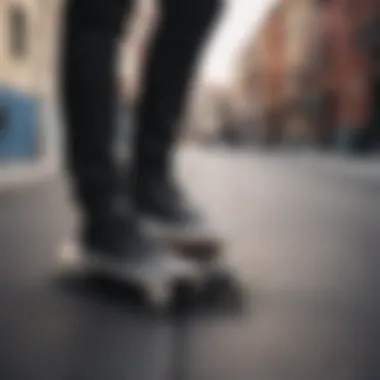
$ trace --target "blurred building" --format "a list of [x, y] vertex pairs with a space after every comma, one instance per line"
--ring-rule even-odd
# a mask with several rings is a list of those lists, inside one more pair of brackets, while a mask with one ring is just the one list
[[285, 83], [286, 41], [285, 37], [286, 25], [286, 8], [285, 3], [277, 3], [274, 8], [270, 11], [265, 22], [260, 30], [258, 38], [258, 51], [257, 53], [260, 57], [259, 68], [261, 100], [261, 105], [263, 108], [263, 130], [261, 134], [263, 141], [271, 144], [280, 142], [282, 138], [282, 123], [284, 115]]
[[57, 40], [59, 33], [59, 23], [61, 0], [1, 0], [0, 5], [0, 160], [8, 162], [37, 160], [48, 153], [50, 141], [50, 133], [45, 122], [47, 104], [55, 92], [55, 75]]
[[266, 17], [258, 33], [253, 36], [242, 55], [242, 64], [238, 67], [236, 85], [240, 90], [236, 92], [244, 95], [247, 102], [255, 102], [254, 110], [259, 104], [261, 122], [252, 127], [260, 130], [261, 141], [275, 143], [299, 143], [324, 147], [329, 146], [342, 147], [349, 150], [368, 149], [379, 139], [380, 101], [380, 53], [380, 29], [379, 4], [377, 0], [282, 0], [276, 4]]
[[323, 57], [323, 69], [321, 79], [324, 85], [325, 97], [323, 112], [325, 128], [329, 129], [331, 135], [336, 137], [336, 142], [345, 149], [354, 149], [363, 148], [363, 139], [369, 128], [369, 118], [371, 111], [371, 73], [372, 69], [371, 60], [367, 51], [358, 49], [354, 36], [359, 23], [363, 18], [363, 14], [371, 10], [372, 4], [368, 1], [325, 0], [320, 2], [320, 18], [323, 31], [322, 35]]
[[[252, 123], [257, 140], [264, 143], [270, 143], [297, 142], [311, 139], [312, 132], [314, 127], [308, 110], [315, 97], [315, 84], [313, 80], [317, 67], [317, 63], [315, 59], [317, 46], [317, 22], [315, 14], [315, 0], [285, 0], [276, 3], [267, 15], [258, 32], [253, 35], [243, 54], [244, 63], [238, 69], [237, 77], [242, 78], [238, 87], [243, 88], [249, 86], [249, 90], [242, 90], [251, 105], [251, 109], [256, 113], [256, 122]], [[305, 102], [306, 92], [310, 102]]]
[[282, 3], [284, 8], [285, 17], [284, 40], [284, 49], [285, 53], [284, 66], [284, 87], [283, 110], [282, 137], [283, 141], [292, 144], [308, 144], [315, 139], [316, 120], [315, 119], [315, 111], [320, 93], [317, 84], [315, 80], [319, 70], [318, 31], [319, 27], [315, 0], [287, 0]]
[[353, 31], [355, 44], [359, 51], [363, 51], [367, 55], [370, 62], [369, 77], [370, 87], [368, 90], [370, 93], [370, 100], [369, 113], [367, 117], [367, 121], [369, 126], [366, 140], [369, 141], [369, 148], [378, 148], [380, 143], [380, 4], [378, 0], [366, 0], [359, 5], [360, 9], [359, 14], [353, 27]]
[[247, 137], [252, 142], [260, 139], [264, 121], [264, 103], [265, 99], [261, 87], [264, 83], [260, 69], [261, 69], [264, 57], [260, 52], [260, 41], [261, 33], [257, 37], [256, 35], [249, 39], [243, 50], [242, 54], [236, 64], [235, 73], [233, 77], [230, 92], [230, 98], [233, 116], [233, 126], [243, 138]]

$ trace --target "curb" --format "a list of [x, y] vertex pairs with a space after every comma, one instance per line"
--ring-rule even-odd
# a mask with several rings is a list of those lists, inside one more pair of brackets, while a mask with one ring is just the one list
[[48, 162], [42, 162], [35, 164], [14, 165], [6, 167], [0, 167], [0, 193], [7, 191], [18, 190], [44, 182], [54, 178], [55, 176], [59, 174], [59, 166], [57, 162], [52, 162], [51, 160]]

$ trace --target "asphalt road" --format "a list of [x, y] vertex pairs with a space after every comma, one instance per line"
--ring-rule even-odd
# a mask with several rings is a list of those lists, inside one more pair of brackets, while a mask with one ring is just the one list
[[212, 153], [191, 151], [185, 154], [180, 165], [189, 192], [226, 236], [226, 257], [246, 286], [246, 298], [241, 308], [235, 309], [228, 302], [224, 305], [202, 304], [190, 308], [181, 318], [174, 315], [163, 317], [154, 316], [128, 291], [114, 285], [63, 276], [56, 264], [54, 253], [59, 243], [75, 229], [75, 214], [69, 206], [66, 182], [60, 179], [16, 192], [3, 193], [0, 197], [0, 379], [29, 380], [114, 380], [118, 379], [221, 380], [374, 380], [380, 377], [378, 361], [380, 353], [380, 301], [378, 296], [380, 263], [380, 172], [376, 163], [348, 162], [332, 157], [320, 158], [308, 155], [225, 152], [220, 150]]

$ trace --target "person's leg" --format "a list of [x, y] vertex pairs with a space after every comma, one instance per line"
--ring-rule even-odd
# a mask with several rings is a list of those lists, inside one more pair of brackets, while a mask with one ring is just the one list
[[167, 219], [172, 221], [189, 218], [189, 214], [180, 195], [171, 181], [172, 152], [177, 133], [183, 106], [186, 99], [188, 86], [201, 48], [221, 7], [223, 0], [161, 0], [163, 18], [152, 44], [152, 48], [147, 62], [141, 95], [141, 99], [136, 116], [136, 140], [135, 153], [132, 169], [134, 180], [134, 190], [136, 202], [141, 213], [148, 214], [162, 220]]
[[117, 105], [116, 63], [118, 48], [118, 41], [122, 31], [126, 14], [132, 0], [68, 0], [66, 6], [64, 17], [64, 34], [62, 42], [61, 86], [63, 107], [66, 129], [67, 161], [74, 185], [75, 194], [85, 214], [94, 213], [100, 211], [102, 207], [108, 207], [118, 190], [118, 178], [113, 154], [114, 134], [116, 125]]
[[119, 268], [120, 260], [125, 263], [133, 259], [151, 266], [152, 260], [145, 261], [145, 257], [163, 257], [162, 253], [142, 233], [125, 196], [118, 176], [115, 153], [114, 137], [117, 120], [117, 103], [116, 64], [119, 39], [127, 10], [130, 5], [130, 0], [68, 0], [65, 18], [65, 31], [63, 43], [61, 80], [63, 107], [67, 132], [67, 158], [77, 200], [83, 211], [83, 221], [80, 242], [85, 253], [107, 261], [107, 267], [114, 264]]

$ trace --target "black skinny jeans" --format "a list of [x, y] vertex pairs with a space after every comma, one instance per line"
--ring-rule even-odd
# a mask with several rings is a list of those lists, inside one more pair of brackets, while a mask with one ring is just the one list
[[[85, 212], [92, 212], [107, 206], [110, 200], [122, 190], [113, 152], [117, 113], [117, 102], [116, 63], [119, 39], [123, 31], [132, 4], [131, 0], [68, 0], [65, 13], [61, 76], [61, 83], [63, 107], [66, 129], [67, 162], [74, 184], [74, 189], [79, 201]], [[170, 166], [170, 154], [176, 133], [176, 128], [198, 52], [220, 7], [221, 0], [161, 0], [161, 4], [163, 17], [150, 49], [144, 75], [141, 101], [136, 110], [137, 127], [133, 164], [140, 177], [161, 174]]]

